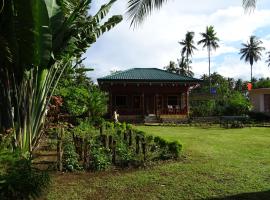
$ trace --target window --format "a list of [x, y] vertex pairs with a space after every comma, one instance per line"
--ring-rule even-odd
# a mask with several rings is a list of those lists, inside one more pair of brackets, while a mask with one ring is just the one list
[[178, 100], [177, 96], [168, 96], [168, 101], [167, 105], [175, 105], [173, 106], [178, 105]]
[[264, 111], [266, 112], [270, 112], [270, 94], [265, 94], [264, 97]]
[[115, 105], [118, 106], [126, 106], [127, 104], [127, 96], [123, 95], [119, 96], [116, 96], [115, 99]]
[[140, 96], [133, 96], [133, 107], [136, 108], [140, 108], [141, 100], [140, 101]]

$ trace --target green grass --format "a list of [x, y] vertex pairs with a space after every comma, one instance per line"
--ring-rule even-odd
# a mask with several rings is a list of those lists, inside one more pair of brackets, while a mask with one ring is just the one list
[[207, 129], [188, 127], [178, 127], [140, 126], [139, 129], [151, 134], [158, 135], [169, 140], [179, 140], [183, 145], [183, 150], [182, 157], [180, 161], [162, 163], [154, 167], [144, 169], [96, 173], [56, 174], [53, 177], [53, 184], [48, 192], [47, 199], [152, 199], [216, 199], [270, 199], [270, 128], [218, 129], [220, 128], [211, 128]]

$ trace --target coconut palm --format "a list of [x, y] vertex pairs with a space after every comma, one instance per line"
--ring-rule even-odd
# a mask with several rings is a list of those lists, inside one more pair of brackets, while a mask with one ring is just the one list
[[207, 26], [206, 28], [206, 32], [204, 33], [200, 33], [202, 38], [198, 43], [198, 45], [203, 45], [203, 48], [207, 48], [208, 54], [209, 73], [209, 87], [211, 93], [211, 65], [211, 51], [214, 50], [215, 50], [220, 46], [218, 45], [219, 39], [216, 35], [218, 34], [215, 31], [213, 26]]
[[[194, 45], [194, 32], [188, 31], [185, 36], [185, 39], [179, 42], [180, 45], [183, 46], [181, 52], [182, 58], [184, 55], [187, 60], [189, 63], [190, 56], [191, 58], [194, 52], [194, 50], [198, 50], [197, 49]], [[189, 72], [190, 68], [189, 70], [189, 64], [188, 67], [187, 71]]]
[[249, 63], [251, 68], [251, 83], [252, 81], [253, 75], [252, 77], [253, 66], [254, 62], [256, 62], [261, 59], [262, 53], [261, 53], [265, 48], [261, 46], [262, 42], [255, 36], [250, 36], [249, 41], [246, 42], [248, 43], [242, 43], [243, 48], [240, 49], [241, 58], [240, 56], [241, 61], [243, 58], [244, 60], [244, 61]]
[[[143, 22], [144, 19], [150, 14], [151, 14], [154, 9], [159, 9], [169, 0], [128, 0], [128, 11], [129, 17], [131, 21], [131, 25], [135, 25], [135, 26]], [[242, 0], [243, 7], [247, 10], [255, 8], [257, 0]]]

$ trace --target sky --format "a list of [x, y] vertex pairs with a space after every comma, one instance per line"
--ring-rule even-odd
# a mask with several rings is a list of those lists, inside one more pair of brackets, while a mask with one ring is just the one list
[[[100, 37], [95, 44], [92, 45], [84, 55], [85, 59], [84, 64], [88, 67], [94, 68], [94, 70], [88, 74], [95, 82], [97, 78], [110, 74], [110, 71], [119, 70], [124, 70], [136, 67], [163, 68], [171, 61], [176, 61], [180, 56], [181, 47], [178, 42], [183, 40], [187, 31], [195, 31], [195, 43], [201, 39], [200, 33], [205, 32], [206, 26], [213, 25], [220, 40], [219, 47], [216, 51], [211, 53], [211, 72], [216, 72], [226, 77], [239, 78], [246, 80], [250, 80], [250, 65], [240, 59], [239, 51], [242, 43], [246, 43], [251, 35], [256, 35], [263, 42], [263, 46], [267, 49], [263, 53], [262, 60], [254, 64], [253, 71], [254, 77], [258, 78], [265, 77], [270, 77], [270, 69], [265, 62], [267, 56], [266, 52], [270, 51], [270, 0], [259, 0], [255, 11], [251, 13], [246, 13], [242, 7], [242, 0], [191, 0], [187, 1], [181, 0], [171, 0], [160, 9], [153, 12], [139, 27], [135, 28], [130, 27], [130, 22], [126, 13], [128, 0], [118, 0], [111, 9], [109, 16], [117, 14], [123, 15], [124, 20], [114, 28]], [[191, 66], [196, 78], [208, 73], [208, 62], [207, 51], [200, 46], [197, 46], [198, 50], [194, 52]], [[109, 1], [103, 0], [94, 0], [90, 12], [94, 14], [101, 5]]]

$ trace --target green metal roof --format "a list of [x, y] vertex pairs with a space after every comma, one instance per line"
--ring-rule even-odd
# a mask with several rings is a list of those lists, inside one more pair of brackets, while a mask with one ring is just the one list
[[186, 76], [178, 75], [180, 74], [173, 73], [163, 70], [156, 68], [134, 68], [127, 70], [123, 71], [110, 75], [97, 79], [99, 83], [100, 82], [111, 82], [118, 81], [137, 82], [201, 82], [202, 80]]

